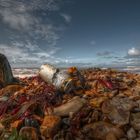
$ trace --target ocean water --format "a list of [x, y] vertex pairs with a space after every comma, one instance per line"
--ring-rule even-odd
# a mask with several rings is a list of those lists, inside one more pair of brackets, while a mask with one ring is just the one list
[[[12, 69], [13, 73], [14, 76], [17, 77], [21, 77], [22, 78], [27, 77], [34, 76], [38, 74], [39, 68], [14, 68], [16, 69]], [[117, 67], [112, 69], [117, 69], [119, 71], [125, 71], [133, 73], [137, 73], [140, 74], [140, 67], [133, 66], [130, 66], [126, 67]], [[108, 69], [106, 68], [101, 68], [104, 69]]]
[[38, 74], [39, 69], [35, 68], [14, 68], [16, 69], [12, 69], [12, 70], [14, 77], [18, 77], [22, 78], [27, 77], [34, 76]]

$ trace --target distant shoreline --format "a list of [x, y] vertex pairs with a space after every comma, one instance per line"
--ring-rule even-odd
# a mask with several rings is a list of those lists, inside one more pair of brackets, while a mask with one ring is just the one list
[[[39, 68], [33, 67], [34, 68], [30, 68], [24, 67], [26, 68], [12, 68], [13, 75], [16, 77], [22, 77], [20, 78], [35, 76], [38, 74]], [[132, 67], [126, 68], [128, 67], [124, 68], [101, 68], [95, 67], [92, 67], [88, 68], [79, 68], [79, 70], [86, 69], [91, 69], [95, 70], [98, 69], [96, 70], [100, 69], [103, 70], [107, 69], [110, 70], [108, 69], [114, 70], [121, 71], [119, 72], [124, 72], [135, 73], [140, 74], [140, 68]], [[66, 69], [64, 67], [60, 69]]]

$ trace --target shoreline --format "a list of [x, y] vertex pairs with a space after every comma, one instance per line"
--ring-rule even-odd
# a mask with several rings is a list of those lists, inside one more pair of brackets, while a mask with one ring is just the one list
[[[22, 78], [36, 76], [38, 74], [39, 68], [12, 68], [13, 75], [16, 77], [18, 77]], [[134, 74], [140, 74], [140, 68], [133, 68], [135, 67], [127, 68], [127, 67], [123, 69], [117, 68], [104, 68], [92, 67], [94, 68], [90, 67], [92, 68], [79, 68], [79, 70], [89, 70], [87, 69], [96, 70], [114, 70], [120, 72], [126, 72]]]

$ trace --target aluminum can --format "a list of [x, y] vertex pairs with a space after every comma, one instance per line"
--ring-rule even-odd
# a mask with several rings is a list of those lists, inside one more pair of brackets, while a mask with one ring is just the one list
[[49, 83], [53, 83], [53, 80], [57, 71], [59, 70], [53, 66], [49, 64], [45, 64], [41, 66], [39, 72], [40, 77], [45, 81]]

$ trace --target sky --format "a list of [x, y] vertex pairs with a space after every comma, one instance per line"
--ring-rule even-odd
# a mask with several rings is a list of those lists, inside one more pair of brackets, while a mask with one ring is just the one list
[[57, 66], [71, 66], [73, 65], [81, 67], [119, 67], [140, 66], [140, 0], [0, 0], [0, 52], [6, 55], [12, 67], [38, 67], [46, 62]]

